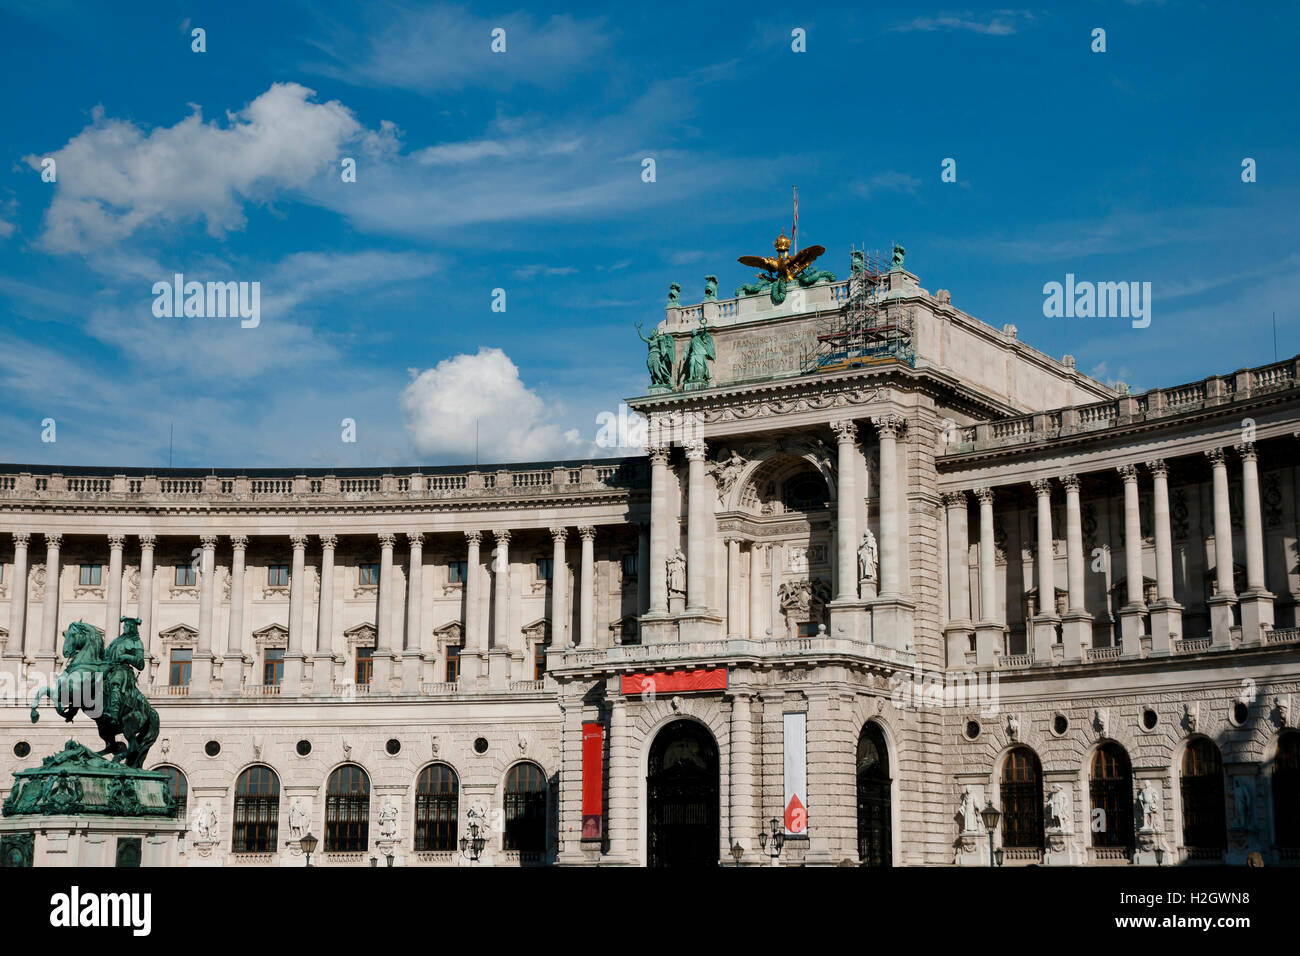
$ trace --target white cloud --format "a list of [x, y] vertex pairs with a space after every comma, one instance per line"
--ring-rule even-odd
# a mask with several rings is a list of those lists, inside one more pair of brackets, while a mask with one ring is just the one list
[[896, 171], [886, 171], [874, 175], [865, 183], [859, 183], [852, 186], [852, 191], [863, 198], [867, 198], [873, 194], [884, 191], [893, 192], [902, 192], [914, 195], [922, 180], [905, 173]]
[[590, 450], [574, 429], [566, 430], [551, 419], [551, 409], [541, 396], [525, 386], [513, 361], [500, 349], [484, 347], [475, 354], [461, 354], [439, 362], [434, 368], [415, 373], [401, 396], [400, 405], [406, 417], [408, 433], [418, 453], [473, 462], [477, 436], [478, 458], [482, 462], [543, 460], [584, 455]]
[[978, 34], [1003, 36], [1014, 34], [1029, 21], [1033, 20], [1033, 14], [1026, 10], [1001, 10], [988, 14], [975, 14], [970, 12], [954, 13], [944, 13], [931, 17], [922, 16], [891, 27], [891, 32], [926, 32], [959, 30]]
[[[210, 234], [217, 237], [244, 225], [243, 202], [270, 197], [276, 190], [301, 189], [337, 159], [343, 145], [364, 132], [351, 110], [336, 101], [312, 103], [313, 91], [294, 83], [275, 83], [239, 113], [228, 113], [226, 126], [204, 122], [198, 109], [175, 125], [146, 132], [129, 121], [107, 119], [98, 107], [94, 112], [94, 122], [52, 155], [59, 167], [58, 190], [45, 217], [44, 247], [56, 252], [90, 252], [126, 238], [145, 226], [203, 219]], [[362, 144], [377, 150], [395, 141], [396, 129], [389, 124]], [[39, 169], [43, 155], [24, 157], [33, 169]]]
[[7, 238], [13, 233], [15, 228], [13, 224], [0, 219], [0, 238]]

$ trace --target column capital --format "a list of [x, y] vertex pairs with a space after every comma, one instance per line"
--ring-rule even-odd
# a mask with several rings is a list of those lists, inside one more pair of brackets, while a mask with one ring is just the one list
[[836, 436], [837, 441], [841, 444], [848, 444], [856, 441], [858, 434], [858, 427], [855, 421], [849, 420], [839, 420], [830, 422], [830, 426]]
[[1136, 483], [1138, 479], [1137, 466], [1134, 464], [1126, 464], [1117, 467], [1117, 471], [1120, 475], [1125, 483], [1131, 482]]
[[1243, 442], [1235, 445], [1234, 447], [1239, 456], [1245, 461], [1252, 461], [1257, 459], [1257, 454], [1256, 447], [1254, 442]]
[[239, 534], [230, 535], [231, 540], [232, 550], [236, 551], [245, 550], [247, 547], [249, 539], [247, 535]]
[[319, 536], [322, 548], [331, 550], [337, 547], [338, 538], [336, 534], [321, 534]]
[[951, 510], [956, 509], [965, 508], [967, 504], [967, 493], [963, 490], [952, 491], [944, 492], [942, 497], [945, 507]]
[[126, 534], [114, 533], [106, 535], [111, 549], [121, 550], [125, 544]]
[[205, 550], [215, 549], [219, 535], [206, 534], [204, 535], [200, 535], [200, 540], [201, 544]]
[[307, 546], [310, 536], [306, 534], [290, 534], [290, 539], [294, 550], [305, 550]]
[[44, 535], [47, 547], [59, 548], [62, 542], [63, 534], [56, 532], [48, 532]]
[[581, 526], [577, 529], [580, 537], [584, 540], [594, 540], [596, 533], [596, 528], [593, 526], [587, 525], [589, 526]]
[[511, 539], [511, 531], [508, 529], [493, 529], [491, 532], [496, 543], [499, 545], [503, 544], [508, 545]]
[[468, 544], [479, 545], [482, 539], [482, 532], [477, 530], [470, 531], [465, 531], [464, 534]]
[[994, 493], [992, 489], [988, 487], [982, 487], [975, 489], [974, 493], [977, 499], [982, 505], [986, 504], [991, 505], [994, 499]]
[[1076, 493], [1080, 491], [1081, 483], [1078, 474], [1064, 474], [1057, 477], [1066, 492], [1071, 492]]
[[564, 526], [552, 526], [549, 530], [553, 538], [556, 543], [563, 543], [567, 538], [568, 529]]
[[15, 546], [27, 547], [30, 541], [31, 533], [23, 531], [13, 532], [13, 542]]
[[702, 439], [694, 439], [684, 443], [685, 453], [688, 461], [701, 461], [705, 460], [707, 453], [706, 442]]
[[157, 535], [145, 533], [138, 535], [140, 546], [142, 550], [146, 549], [151, 550], [155, 548], [157, 540]]
[[734, 532], [729, 532], [722, 535], [723, 542], [728, 546], [735, 545], [738, 547], [745, 539], [738, 533]]
[[871, 420], [879, 437], [896, 438], [906, 428], [907, 420], [905, 416], [898, 414], [887, 414], [878, 416], [873, 416]]
[[409, 530], [404, 533], [411, 548], [421, 547], [423, 542], [424, 532], [413, 530]]
[[390, 549], [394, 546], [396, 539], [396, 533], [384, 532], [376, 534], [379, 540], [382, 548]]
[[1204, 454], [1214, 468], [1226, 467], [1225, 452], [1223, 448], [1215, 448], [1205, 450]]
[[1151, 472], [1154, 477], [1166, 477], [1168, 473], [1168, 468], [1164, 459], [1154, 459], [1147, 462], [1146, 466]]
[[649, 446], [645, 449], [652, 464], [666, 464], [669, 458], [670, 448], [664, 444], [659, 446]]
[[1047, 497], [1050, 498], [1052, 489], [1051, 484], [1051, 479], [1037, 479], [1031, 482], [1032, 487], [1039, 498]]

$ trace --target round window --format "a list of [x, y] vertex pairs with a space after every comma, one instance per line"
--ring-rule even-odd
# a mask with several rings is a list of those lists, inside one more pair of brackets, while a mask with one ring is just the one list
[[18, 741], [13, 748], [14, 755], [19, 758], [25, 758], [30, 754], [31, 750], [30, 744], [26, 741]]
[[973, 719], [966, 722], [964, 733], [967, 739], [974, 740], [979, 736], [981, 728], [978, 721]]
[[486, 753], [489, 748], [489, 744], [486, 738], [482, 737], [479, 737], [475, 739], [473, 746], [475, 753], [480, 754]]
[[1053, 731], [1058, 736], [1062, 736], [1068, 731], [1069, 725], [1068, 719], [1064, 714], [1058, 713], [1053, 717]]
[[221, 744], [215, 740], [209, 740], [205, 745], [205, 753], [210, 757], [216, 757], [221, 751]]
[[396, 738], [390, 738], [386, 743], [386, 752], [390, 755], [395, 755], [399, 753], [401, 749], [401, 742]]
[[1147, 707], [1142, 711], [1141, 722], [1143, 729], [1150, 731], [1155, 729], [1158, 723], [1158, 714], [1153, 708]]
[[1233, 704], [1232, 711], [1233, 722], [1239, 726], [1245, 724], [1249, 717], [1249, 709], [1247, 704], [1241, 701], [1238, 701]]
[[306, 739], [300, 739], [296, 745], [296, 752], [301, 756], [306, 756], [310, 754], [312, 750], [312, 745], [310, 741]]

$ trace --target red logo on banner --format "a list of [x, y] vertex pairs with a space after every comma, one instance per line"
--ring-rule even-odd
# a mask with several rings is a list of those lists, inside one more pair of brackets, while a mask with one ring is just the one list
[[583, 723], [582, 746], [582, 819], [581, 840], [600, 840], [603, 834], [603, 744], [604, 728], [600, 722]]
[[794, 795], [785, 809], [785, 830], [792, 833], [801, 833], [805, 831], [807, 824], [807, 813], [806, 809], [799, 799], [798, 795]]
[[727, 686], [727, 673], [725, 668], [708, 668], [685, 671], [641, 673], [623, 675], [621, 679], [621, 691], [623, 695], [652, 697], [683, 692], [718, 690], [725, 690]]

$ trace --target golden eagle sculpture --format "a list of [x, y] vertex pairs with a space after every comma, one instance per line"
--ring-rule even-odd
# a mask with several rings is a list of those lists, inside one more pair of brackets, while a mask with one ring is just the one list
[[826, 252], [825, 247], [818, 245], [809, 246], [797, 252], [793, 256], [787, 255], [791, 245], [791, 239], [785, 236], [783, 230], [773, 244], [777, 254], [776, 258], [755, 256], [742, 256], [737, 259], [741, 264], [763, 270], [756, 278], [772, 283], [780, 279], [793, 280], [802, 273], [818, 258]]

